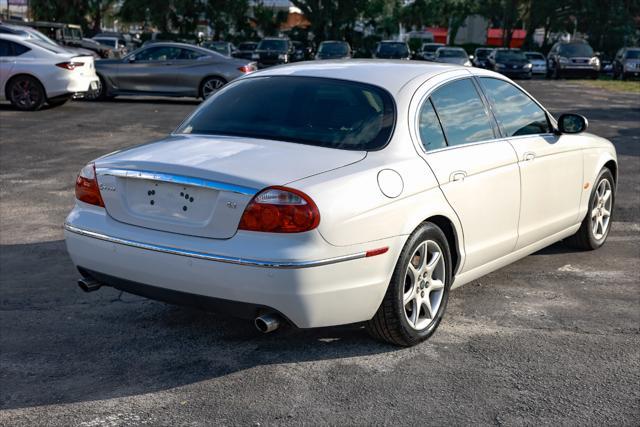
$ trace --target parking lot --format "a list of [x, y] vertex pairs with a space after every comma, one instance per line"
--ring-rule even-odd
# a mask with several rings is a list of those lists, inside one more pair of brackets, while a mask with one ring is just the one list
[[88, 160], [121, 148], [153, 140], [170, 132], [199, 103], [194, 100], [122, 98], [102, 103], [72, 102], [61, 107], [29, 113], [15, 111], [6, 103], [0, 105], [0, 425], [79, 425], [88, 426], [153, 425], [448, 424], [517, 425], [528, 424], [603, 425], [639, 425], [640, 419], [640, 120], [639, 94], [610, 92], [573, 81], [532, 80], [522, 84], [555, 114], [578, 111], [589, 119], [590, 131], [613, 141], [619, 154], [620, 176], [612, 232], [606, 245], [596, 252], [576, 252], [559, 243], [453, 292], [443, 323], [430, 341], [405, 350], [371, 340], [360, 325], [308, 330], [284, 328], [270, 335], [259, 334], [251, 323], [132, 296], [108, 288], [86, 295], [75, 285], [78, 277], [64, 247], [62, 224], [74, 201], [73, 186], [76, 173]]

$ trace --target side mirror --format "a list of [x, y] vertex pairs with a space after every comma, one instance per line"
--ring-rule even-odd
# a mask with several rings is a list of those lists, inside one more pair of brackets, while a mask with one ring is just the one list
[[563, 114], [559, 117], [558, 122], [558, 128], [561, 133], [571, 134], [575, 134], [580, 133], [586, 130], [588, 126], [588, 120], [584, 116], [577, 114], [571, 114]]

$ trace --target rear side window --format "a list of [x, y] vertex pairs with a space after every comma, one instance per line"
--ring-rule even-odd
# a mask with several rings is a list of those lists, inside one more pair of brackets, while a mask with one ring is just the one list
[[493, 109], [502, 131], [507, 137], [512, 136], [520, 136], [524, 135], [548, 133], [550, 129], [546, 114], [535, 102], [519, 89], [508, 82], [498, 79], [482, 77], [480, 81], [487, 97], [493, 106]]
[[19, 56], [31, 50], [31, 49], [21, 44], [12, 41], [6, 40], [0, 40], [0, 57], [10, 57]]
[[448, 84], [438, 89], [432, 94], [431, 99], [442, 124], [449, 145], [451, 146], [477, 142], [494, 138], [492, 125], [484, 105], [471, 79], [461, 79]]
[[205, 103], [177, 129], [177, 133], [184, 133], [227, 135], [276, 140], [349, 150], [376, 150], [384, 147], [390, 139], [395, 121], [395, 105], [389, 93], [376, 86], [354, 82], [324, 78], [291, 76], [270, 76], [243, 79], [222, 90]]
[[446, 142], [440, 123], [430, 100], [426, 100], [420, 109], [419, 118], [419, 128], [420, 138], [424, 148], [428, 151], [446, 147]]

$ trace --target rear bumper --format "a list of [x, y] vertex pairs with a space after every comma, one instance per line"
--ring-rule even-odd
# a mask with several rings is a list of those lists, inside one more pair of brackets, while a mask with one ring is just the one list
[[[367, 258], [361, 255], [365, 246], [344, 248], [333, 247], [319, 238], [309, 240], [308, 245], [327, 246], [320, 249], [326, 255], [310, 255], [305, 259], [281, 259], [281, 250], [275, 244], [270, 257], [260, 256], [254, 249], [262, 244], [256, 240], [251, 246], [250, 236], [239, 236], [226, 240], [204, 239], [154, 231], [115, 222], [103, 213], [102, 221], [96, 214], [90, 219], [92, 230], [88, 229], [88, 215], [79, 215], [77, 207], [69, 217], [65, 226], [65, 238], [68, 251], [76, 267], [103, 283], [136, 294], [165, 301], [204, 307], [229, 306], [239, 302], [244, 309], [223, 311], [238, 317], [247, 317], [266, 310], [279, 312], [299, 328], [321, 327], [365, 321], [373, 317], [382, 300], [394, 267], [398, 249], [402, 246], [403, 236], [367, 244], [367, 248], [389, 246], [389, 252], [378, 256]], [[197, 250], [193, 247], [199, 241], [210, 251]], [[223, 253], [225, 245], [238, 254]], [[299, 252], [309, 254], [314, 251], [299, 247]], [[172, 242], [174, 251], [156, 249], [171, 247]], [[332, 247], [335, 256], [326, 256]], [[190, 247], [186, 251], [176, 247]]]

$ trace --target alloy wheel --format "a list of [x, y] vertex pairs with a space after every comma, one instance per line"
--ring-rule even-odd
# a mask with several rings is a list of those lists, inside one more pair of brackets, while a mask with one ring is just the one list
[[593, 236], [597, 240], [603, 239], [607, 234], [610, 223], [612, 203], [612, 190], [610, 182], [606, 179], [602, 179], [597, 186], [595, 196], [592, 203], [591, 210], [591, 223]]
[[218, 78], [213, 78], [208, 80], [203, 84], [202, 91], [202, 95], [205, 100], [214, 93], [224, 86], [225, 82]]
[[23, 78], [14, 82], [11, 88], [10, 93], [11, 100], [19, 109], [29, 110], [34, 108], [38, 105], [42, 103], [42, 99], [43, 95], [40, 88], [30, 79]]
[[442, 249], [434, 240], [428, 240], [421, 243], [410, 258], [406, 269], [403, 296], [403, 309], [405, 318], [411, 327], [416, 330], [422, 330], [428, 327], [434, 320], [443, 300], [445, 284], [445, 261]]

